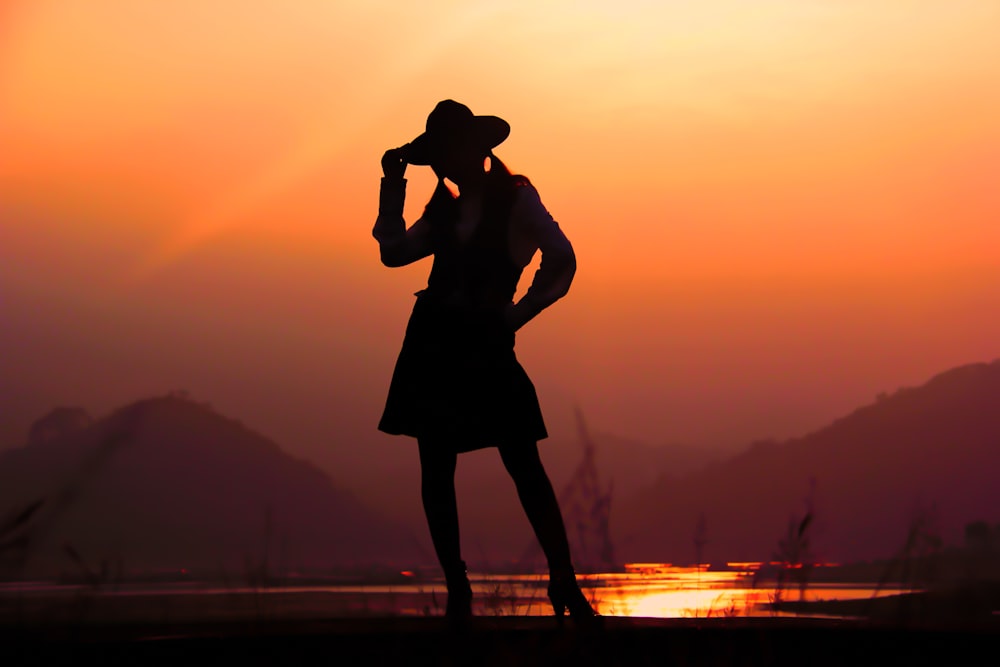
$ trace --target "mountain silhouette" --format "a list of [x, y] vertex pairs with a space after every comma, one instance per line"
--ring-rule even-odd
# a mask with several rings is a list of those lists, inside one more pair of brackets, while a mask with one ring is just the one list
[[959, 367], [941, 374], [920, 387], [899, 389], [809, 435], [781, 442], [757, 442], [738, 455], [676, 480], [661, 480], [622, 502], [612, 519], [620, 554], [627, 560], [695, 561], [695, 534], [704, 516], [700, 539], [707, 539], [703, 558], [710, 560], [772, 560], [791, 520], [798, 521], [810, 513], [810, 550], [817, 559], [842, 562], [898, 555], [916, 522], [947, 544], [959, 544], [965, 524], [976, 519], [1000, 521], [1000, 489], [996, 472], [1000, 465], [1000, 360]]
[[268, 562], [272, 571], [308, 571], [335, 566], [408, 563], [427, 559], [408, 532], [369, 509], [313, 465], [286, 455], [275, 443], [180, 393], [133, 403], [91, 424], [79, 410], [58, 409], [34, 424], [28, 446], [0, 453], [0, 516], [42, 502], [25, 527], [28, 572], [72, 570], [67, 551], [92, 564], [111, 559], [128, 571], [179, 568], [231, 574]]

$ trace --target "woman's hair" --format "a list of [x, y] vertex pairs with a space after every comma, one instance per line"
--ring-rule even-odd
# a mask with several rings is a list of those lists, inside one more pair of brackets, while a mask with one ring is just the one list
[[431, 197], [425, 207], [424, 216], [431, 220], [438, 219], [442, 219], [451, 214], [455, 207], [455, 195], [445, 183], [443, 177], [439, 177], [437, 185]]
[[[519, 184], [527, 183], [527, 179], [522, 176], [514, 175], [504, 163], [491, 152], [488, 156], [490, 160], [490, 169], [487, 173], [484, 196], [488, 200], [504, 202], [512, 199]], [[436, 219], [445, 219], [454, 212], [456, 196], [444, 181], [444, 177], [439, 177], [437, 185], [425, 208], [424, 214]]]

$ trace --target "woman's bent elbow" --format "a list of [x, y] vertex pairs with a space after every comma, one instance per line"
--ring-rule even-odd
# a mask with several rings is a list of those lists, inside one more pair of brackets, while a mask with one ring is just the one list
[[386, 248], [384, 245], [380, 250], [380, 259], [382, 264], [387, 267], [394, 268], [403, 267], [416, 261], [420, 257], [415, 257], [406, 248], [392, 247]]
[[382, 249], [380, 252], [380, 260], [384, 267], [394, 268], [403, 266], [405, 263], [400, 256], [396, 253]]

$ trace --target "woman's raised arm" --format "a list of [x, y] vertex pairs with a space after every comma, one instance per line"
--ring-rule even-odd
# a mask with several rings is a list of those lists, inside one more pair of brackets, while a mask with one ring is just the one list
[[429, 226], [422, 217], [407, 230], [403, 215], [406, 181], [404, 177], [406, 167], [402, 149], [390, 149], [383, 155], [382, 166], [384, 174], [380, 187], [379, 212], [372, 233], [379, 244], [381, 261], [386, 266], [393, 267], [404, 266], [432, 254], [429, 233]]

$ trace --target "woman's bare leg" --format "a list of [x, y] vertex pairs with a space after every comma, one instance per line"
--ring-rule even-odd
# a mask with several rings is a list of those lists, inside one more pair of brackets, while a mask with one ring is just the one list
[[420, 439], [418, 443], [421, 463], [421, 496], [434, 548], [444, 573], [448, 594], [445, 616], [458, 627], [463, 627], [472, 617], [472, 591], [461, 555], [458, 515], [454, 480], [458, 453], [446, 442]]
[[502, 444], [499, 449], [503, 463], [515, 484], [519, 498], [548, 562], [550, 572], [555, 576], [572, 576], [573, 570], [566, 531], [556, 495], [539, 456], [536, 442]]
[[500, 446], [500, 453], [505, 466], [515, 483], [520, 500], [548, 561], [550, 576], [548, 595], [557, 618], [561, 621], [566, 610], [577, 623], [588, 623], [590, 627], [598, 627], [599, 617], [579, 588], [572, 565], [567, 535], [558, 502], [550, 481], [540, 460], [536, 441]]
[[464, 577], [465, 567], [461, 557], [459, 525], [455, 487], [455, 474], [457, 462], [457, 453], [445, 443], [433, 440], [419, 439], [418, 443], [421, 467], [421, 496], [429, 530], [436, 554], [446, 576], [461, 571]]

